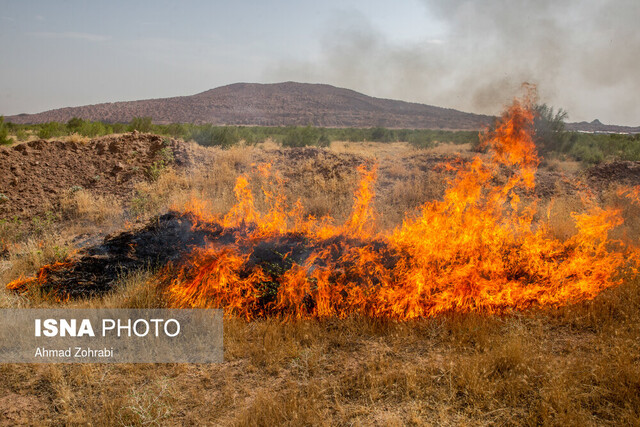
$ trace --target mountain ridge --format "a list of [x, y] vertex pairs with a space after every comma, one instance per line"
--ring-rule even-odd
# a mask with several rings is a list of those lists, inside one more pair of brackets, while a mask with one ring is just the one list
[[[371, 127], [466, 130], [480, 130], [491, 124], [495, 117], [424, 104], [369, 96], [353, 90], [320, 83], [300, 83], [289, 81], [269, 84], [240, 82], [218, 87], [191, 95], [128, 101], [120, 101], [54, 109], [38, 113], [7, 116], [5, 121], [22, 124], [44, 123], [52, 121], [65, 122], [74, 117], [96, 121], [129, 123], [133, 117], [151, 116], [155, 124], [182, 123], [225, 125], [269, 126], [308, 125], [324, 127]], [[603, 124], [597, 118], [591, 122], [567, 123], [567, 130], [590, 132], [640, 133], [640, 126], [636, 127]]]
[[90, 120], [128, 123], [133, 117], [152, 116], [154, 123], [165, 124], [178, 122], [199, 124], [210, 123], [217, 125], [258, 125], [267, 126], [310, 125], [326, 127], [369, 127], [382, 126], [391, 128], [480, 129], [491, 123], [493, 117], [417, 103], [372, 97], [353, 90], [322, 84], [288, 82], [267, 84], [241, 82], [210, 89], [193, 95], [130, 101], [121, 101], [55, 109], [33, 114], [22, 114], [5, 117], [7, 121], [15, 123], [42, 123], [52, 121], [65, 122], [74, 117]]

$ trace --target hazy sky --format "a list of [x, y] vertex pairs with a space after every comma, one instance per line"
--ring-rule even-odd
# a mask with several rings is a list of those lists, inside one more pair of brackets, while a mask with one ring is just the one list
[[568, 110], [571, 121], [599, 119], [606, 123], [640, 125], [640, 0], [415, 0], [233, 1], [40, 1], [0, 0], [0, 114], [33, 113], [59, 107], [192, 94], [230, 83], [296, 81], [333, 84], [376, 96], [419, 102], [480, 113], [495, 114], [516, 93], [523, 80], [538, 84], [541, 101]]

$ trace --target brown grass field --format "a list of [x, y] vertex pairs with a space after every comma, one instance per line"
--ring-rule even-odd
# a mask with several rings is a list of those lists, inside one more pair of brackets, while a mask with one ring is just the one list
[[[284, 322], [278, 319], [248, 321], [226, 318], [224, 327], [225, 361], [221, 364], [203, 365], [85, 364], [0, 365], [0, 425], [237, 425], [242, 426], [313, 425], [640, 425], [640, 280], [623, 272], [624, 284], [604, 292], [592, 301], [560, 308], [539, 309], [499, 316], [454, 313], [424, 320], [403, 322], [354, 318]], [[42, 265], [63, 258], [87, 239], [97, 239], [109, 232], [135, 226], [194, 197], [209, 201], [217, 213], [226, 213], [234, 202], [233, 185], [240, 174], [254, 175], [253, 164], [268, 162], [284, 177], [285, 193], [292, 199], [300, 198], [308, 213], [318, 216], [332, 214], [338, 221], [348, 216], [358, 179], [355, 167], [362, 162], [377, 162], [376, 204], [379, 228], [392, 229], [425, 202], [443, 195], [447, 174], [434, 166], [452, 156], [471, 157], [469, 147], [442, 144], [431, 150], [415, 150], [407, 144], [335, 143], [328, 149], [285, 150], [269, 143], [254, 147], [238, 147], [227, 150], [190, 146], [197, 167], [182, 170], [167, 168], [155, 181], [141, 182], [128, 200], [120, 201], [82, 190], [63, 197], [58, 208], [59, 220], [40, 233], [26, 236], [6, 223], [0, 229], [0, 237], [11, 244], [0, 266], [0, 307], [162, 307], [167, 303], [148, 271], [124, 277], [116, 291], [102, 298], [58, 303], [35, 293], [20, 296], [5, 290], [4, 284], [22, 275], [32, 274]], [[546, 199], [553, 234], [566, 239], [574, 232], [570, 213], [582, 209], [580, 198], [559, 183], [551, 182]], [[616, 198], [614, 190], [602, 189], [601, 200], [619, 205], [628, 221], [618, 238], [638, 240], [640, 209]], [[576, 165], [550, 161], [541, 179], [551, 180], [560, 173], [577, 174]], [[259, 189], [260, 176], [251, 181]]]

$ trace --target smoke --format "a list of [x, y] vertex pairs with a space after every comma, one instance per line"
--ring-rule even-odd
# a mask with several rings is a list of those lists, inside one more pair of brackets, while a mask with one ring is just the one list
[[348, 14], [330, 26], [322, 39], [319, 55], [312, 61], [281, 61], [268, 71], [268, 79], [322, 82], [350, 88], [376, 96], [402, 99], [486, 114], [497, 114], [508, 100], [518, 93], [521, 83], [525, 81], [537, 84], [541, 101], [568, 111], [572, 121], [599, 119], [606, 123], [640, 125], [640, 103], [636, 100], [640, 89], [640, 32], [637, 27], [640, 16], [640, 3], [636, 0], [536, 0], [492, 0], [482, 1], [460, 0], [423, 0], [425, 13], [444, 24], [445, 31], [440, 38], [409, 42], [397, 42], [373, 25], [362, 15]]

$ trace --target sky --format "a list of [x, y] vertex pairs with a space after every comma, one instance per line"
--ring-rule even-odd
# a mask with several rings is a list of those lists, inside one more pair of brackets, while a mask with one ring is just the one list
[[609, 124], [640, 125], [640, 0], [337, 0], [138, 1], [40, 1], [0, 0], [0, 114], [34, 113], [60, 107], [195, 94], [219, 86], [240, 82], [271, 83], [289, 81], [332, 84], [375, 96], [429, 104], [483, 114], [499, 114], [505, 104], [520, 92], [522, 82], [537, 84], [539, 101], [568, 111], [569, 121], [598, 120]]

